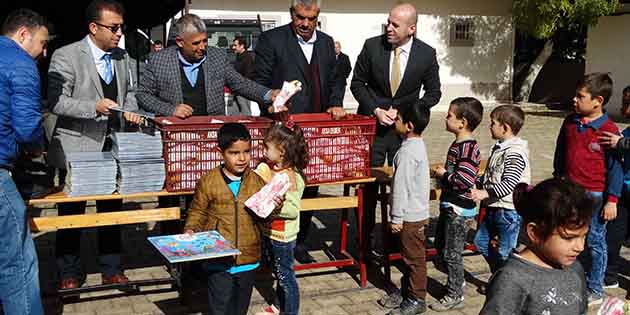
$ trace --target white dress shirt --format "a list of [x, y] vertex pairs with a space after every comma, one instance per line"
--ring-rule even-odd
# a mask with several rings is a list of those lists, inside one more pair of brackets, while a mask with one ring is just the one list
[[[102, 59], [103, 55], [108, 54], [112, 54], [102, 50], [95, 45], [90, 37], [88, 35], [88, 41], [92, 54], [93, 59], [98, 73], [103, 80], [105, 80], [105, 76], [104, 74], [106, 62]], [[113, 60], [112, 59], [111, 66], [111, 71], [113, 77], [115, 74], [115, 68], [113, 64]]]
[[304, 40], [300, 35], [296, 35], [298, 40], [298, 43], [301, 48], [304, 55], [309, 64], [311, 63], [312, 56], [315, 42], [317, 39], [317, 31], [314, 31], [312, 37], [307, 41]]
[[[400, 67], [400, 79], [401, 85], [403, 79], [406, 68], [409, 58], [413, 42], [413, 38], [410, 38], [408, 42], [402, 46], [400, 46], [401, 50], [399, 59]], [[395, 55], [395, 50], [391, 51], [389, 65], [390, 65], [389, 72], [389, 78], [391, 79], [392, 68]]]

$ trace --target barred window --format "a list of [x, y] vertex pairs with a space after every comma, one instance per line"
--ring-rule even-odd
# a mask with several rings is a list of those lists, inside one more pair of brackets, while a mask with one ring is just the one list
[[474, 22], [472, 18], [451, 18], [450, 23], [450, 46], [458, 46], [463, 47], [470, 46], [474, 46]]

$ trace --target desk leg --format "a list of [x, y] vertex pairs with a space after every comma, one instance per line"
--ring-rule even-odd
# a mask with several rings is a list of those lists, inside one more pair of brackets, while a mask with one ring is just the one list
[[387, 185], [379, 185], [380, 192], [379, 193], [381, 209], [382, 240], [383, 248], [383, 271], [386, 284], [391, 282], [391, 264], [390, 260], [391, 246], [391, 233], [389, 225], [388, 210], [388, 204]]
[[356, 194], [358, 198], [357, 217], [357, 230], [359, 242], [359, 249], [358, 260], [360, 271], [360, 284], [361, 288], [365, 288], [367, 285], [367, 267], [365, 261], [367, 247], [365, 243], [365, 240], [363, 228], [363, 186], [359, 185], [356, 190]]

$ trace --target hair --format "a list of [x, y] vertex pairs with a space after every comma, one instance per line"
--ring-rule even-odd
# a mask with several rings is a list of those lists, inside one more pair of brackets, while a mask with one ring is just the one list
[[450, 102], [453, 107], [453, 111], [457, 119], [465, 118], [467, 122], [469, 131], [474, 131], [478, 126], [482, 120], [483, 114], [483, 107], [480, 101], [473, 97], [459, 97]]
[[201, 19], [200, 17], [194, 14], [186, 14], [179, 19], [175, 24], [174, 31], [175, 29], [175, 35], [180, 37], [184, 34], [191, 33], [206, 33], [207, 31], [205, 23]]
[[420, 101], [418, 101], [413, 104], [402, 109], [400, 116], [403, 123], [407, 123], [411, 122], [414, 128], [413, 131], [416, 134], [421, 135], [424, 131], [429, 123], [430, 117], [430, 111], [428, 107], [420, 103]]
[[492, 110], [490, 117], [495, 120], [502, 124], [508, 125], [511, 129], [513, 134], [517, 136], [524, 123], [525, 119], [525, 114], [521, 108], [517, 106], [513, 105], [501, 105]]
[[238, 141], [244, 141], [251, 142], [251, 136], [246, 126], [240, 123], [226, 123], [218, 130], [218, 143], [219, 147], [222, 151], [227, 149], [233, 144]]
[[321, 0], [291, 0], [290, 3], [290, 8], [293, 9], [297, 6], [299, 5], [303, 5], [304, 7], [308, 8], [314, 5], [315, 5], [319, 8], [321, 8]]
[[516, 210], [523, 219], [523, 227], [530, 223], [535, 223], [538, 228], [537, 233], [540, 238], [544, 240], [548, 239], [557, 228], [572, 229], [578, 229], [590, 224], [595, 203], [582, 187], [566, 179], [552, 178], [543, 181], [533, 188], [525, 183], [521, 183], [516, 186], [513, 194]]
[[153, 45], [163, 45], [163, 42], [160, 40], [155, 40], [153, 43]]
[[29, 31], [33, 31], [41, 27], [47, 27], [47, 23], [46, 18], [33, 11], [29, 9], [24, 8], [20, 8], [13, 11], [9, 13], [2, 26], [2, 34], [8, 36], [12, 35], [16, 32], [22, 27], [26, 27]]
[[125, 12], [124, 6], [119, 2], [112, 0], [93, 0], [87, 7], [85, 12], [85, 16], [87, 23], [95, 22], [100, 20], [102, 16], [102, 12], [106, 10], [111, 11], [123, 16]]
[[585, 88], [587, 92], [591, 94], [591, 98], [599, 97], [603, 98], [602, 106], [606, 105], [610, 99], [612, 94], [613, 86], [613, 81], [608, 73], [595, 72], [595, 73], [586, 74], [582, 79], [578, 81], [577, 85], [577, 89]]
[[630, 93], [630, 85], [628, 86], [627, 86], [624, 88], [622, 93]]
[[239, 45], [243, 45], [245, 48], [246, 49], [248, 48], [248, 44], [246, 38], [242, 36], [236, 36], [234, 39], [234, 41], [238, 42]]
[[299, 173], [303, 175], [303, 171], [306, 167], [309, 161], [308, 146], [303, 133], [300, 127], [294, 124], [289, 128], [286, 123], [278, 122], [268, 129], [264, 138], [265, 143], [272, 143], [281, 147], [284, 152], [284, 159], [283, 163], [298, 170]]

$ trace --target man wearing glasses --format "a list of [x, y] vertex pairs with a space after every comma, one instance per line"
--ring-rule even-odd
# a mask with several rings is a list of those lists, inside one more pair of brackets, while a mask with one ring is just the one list
[[[86, 17], [88, 25], [88, 34], [84, 39], [56, 50], [52, 57], [48, 75], [49, 80], [48, 91], [49, 102], [52, 112], [59, 116], [50, 145], [48, 157], [51, 165], [62, 169], [66, 168], [65, 153], [80, 151], [84, 152], [111, 151], [111, 133], [123, 129], [125, 121], [135, 124], [139, 123], [141, 119], [139, 115], [126, 112], [122, 116], [114, 107], [132, 111], [138, 110], [132, 87], [136, 81], [132, 76], [129, 57], [126, 52], [118, 47], [123, 31], [124, 23], [123, 19], [124, 9], [120, 3], [110, 0], [93, 0], [86, 9]], [[61, 289], [71, 289], [79, 287], [85, 279], [80, 262], [80, 247], [81, 229], [65, 229], [57, 231], [56, 252]], [[119, 226], [98, 227], [99, 262], [103, 284], [126, 284], [128, 280], [121, 267], [120, 256], [121, 239]], [[85, 202], [58, 204], [58, 215], [78, 214], [85, 211]], [[122, 203], [120, 199], [109, 201], [97, 201], [96, 206], [98, 212], [108, 212], [120, 210]]]
[[[292, 23], [264, 32], [260, 36], [256, 46], [256, 81], [261, 84], [270, 88], [280, 88], [284, 81], [299, 80], [302, 84], [302, 91], [293, 96], [288, 106], [290, 114], [330, 112], [336, 119], [342, 117], [346, 114], [342, 106], [342, 92], [341, 85], [337, 84], [336, 67], [336, 59], [333, 39], [322, 31], [316, 31], [320, 9], [320, 1], [306, 0], [292, 0], [290, 11]], [[305, 242], [311, 222], [312, 212], [301, 212], [300, 228], [295, 249], [295, 258], [301, 263], [310, 263], [315, 261], [308, 252]], [[305, 189], [304, 197], [312, 197], [317, 195], [317, 187]]]

